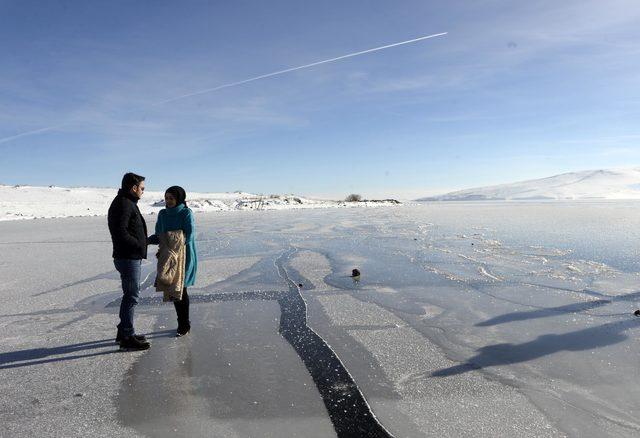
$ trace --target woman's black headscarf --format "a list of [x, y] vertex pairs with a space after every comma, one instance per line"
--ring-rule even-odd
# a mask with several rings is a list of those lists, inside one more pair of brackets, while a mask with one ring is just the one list
[[182, 204], [184, 204], [186, 208], [187, 207], [186, 200], [186, 193], [184, 189], [182, 187], [178, 186], [170, 186], [166, 191], [166, 193], [170, 193], [176, 200], [176, 206]]

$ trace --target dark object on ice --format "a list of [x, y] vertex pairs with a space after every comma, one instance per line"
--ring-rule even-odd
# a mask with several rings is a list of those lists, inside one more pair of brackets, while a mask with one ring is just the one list
[[146, 350], [150, 348], [149, 342], [145, 341], [140, 341], [133, 336], [128, 336], [123, 339], [120, 343], [120, 349], [124, 351], [131, 351]]
[[354, 269], [353, 268], [351, 277], [354, 283], [359, 283], [361, 276], [361, 274], [359, 270], [358, 269]]
[[634, 313], [634, 315], [638, 317], [639, 315], [640, 317], [640, 308], [638, 311], [637, 309]]
[[474, 243], [472, 241], [471, 246], [474, 246]]
[[[138, 340], [142, 342], [146, 342], [146, 337], [143, 335], [134, 335], [134, 337]], [[120, 334], [117, 334], [115, 341], [118, 344], [122, 341], [124, 337]]]
[[303, 288], [303, 284], [302, 283], [298, 283], [298, 287], [301, 288]]
[[84, 393], [77, 393], [73, 395], [76, 397], [83, 397], [84, 395]]

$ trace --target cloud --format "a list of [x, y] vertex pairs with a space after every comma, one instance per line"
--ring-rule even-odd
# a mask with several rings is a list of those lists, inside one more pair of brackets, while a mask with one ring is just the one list
[[[4, 100], [0, 105], [0, 109], [5, 108], [0, 119], [5, 126], [15, 128], [22, 127], [22, 131], [0, 138], [0, 144], [6, 144], [55, 131], [59, 133], [108, 138], [125, 135], [133, 139], [172, 138], [176, 141], [188, 142], [190, 138], [208, 137], [213, 133], [238, 131], [239, 133], [262, 128], [297, 128], [306, 126], [307, 120], [300, 114], [291, 112], [283, 105], [264, 96], [241, 96], [217, 98], [214, 102], [193, 101], [185, 105], [168, 105], [161, 107], [154, 105], [158, 96], [163, 95], [167, 89], [178, 89], [178, 83], [184, 81], [167, 72], [152, 69], [116, 79], [103, 73], [102, 78], [107, 85], [94, 90], [93, 94], [84, 96], [69, 92], [59, 95], [39, 95], [25, 83], [13, 82], [14, 98]], [[61, 82], [82, 82], [87, 72], [80, 70], [76, 76], [65, 77]], [[51, 102], [46, 105], [33, 105], [30, 101]], [[21, 95], [24, 88], [27, 98]]]

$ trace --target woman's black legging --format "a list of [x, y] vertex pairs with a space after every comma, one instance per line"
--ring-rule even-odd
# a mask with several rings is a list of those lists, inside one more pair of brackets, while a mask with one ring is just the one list
[[189, 311], [189, 298], [186, 286], [183, 290], [182, 299], [179, 301], [174, 301], [174, 305], [176, 310], [178, 320], [178, 324], [179, 328], [190, 328]]

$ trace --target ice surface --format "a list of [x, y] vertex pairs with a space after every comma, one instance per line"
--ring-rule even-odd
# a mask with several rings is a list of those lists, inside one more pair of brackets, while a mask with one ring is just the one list
[[[175, 315], [171, 305], [162, 305], [152, 288], [145, 288], [136, 319], [138, 331], [150, 334], [153, 349], [142, 353], [115, 353], [114, 337], [119, 283], [110, 258], [110, 244], [104, 218], [76, 218], [0, 223], [0, 295], [4, 303], [0, 318], [0, 436], [207, 436], [214, 431], [226, 436], [255, 436], [312, 430], [318, 437], [335, 435], [319, 393], [297, 353], [278, 332], [278, 298], [289, 289], [275, 266], [285, 253], [284, 267], [294, 283], [300, 283], [308, 308], [308, 325], [333, 348], [382, 424], [396, 436], [578, 436], [583, 437], [638, 436], [640, 395], [638, 361], [640, 318], [633, 317], [640, 295], [636, 244], [640, 233], [640, 204], [616, 203], [441, 204], [365, 210], [228, 212], [197, 215], [198, 248], [202, 263], [197, 285], [191, 289], [194, 331], [184, 339], [174, 339]], [[152, 259], [144, 265], [144, 275], [154, 276]], [[363, 272], [358, 282], [349, 276], [353, 267]]]
[[[174, 339], [162, 343], [158, 342], [129, 371], [124, 381], [119, 412], [122, 423], [151, 436], [184, 437], [207, 436], [243, 437], [269, 437], [278, 438], [287, 436], [328, 437], [336, 436], [321, 399], [310, 376], [289, 345], [278, 333], [280, 310], [277, 302], [251, 301], [225, 302], [194, 306], [192, 313], [192, 333], [183, 339]], [[159, 318], [157, 326], [173, 326], [174, 315]], [[285, 373], [282, 369], [283, 363], [287, 366]]]

